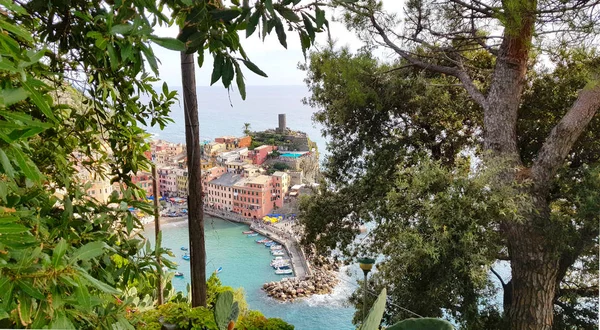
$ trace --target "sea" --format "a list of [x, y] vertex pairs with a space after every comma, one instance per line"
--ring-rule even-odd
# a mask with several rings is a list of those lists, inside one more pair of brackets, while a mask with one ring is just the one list
[[[250, 123], [250, 130], [257, 131], [278, 127], [278, 114], [286, 114], [287, 128], [307, 133], [311, 140], [316, 142], [320, 153], [326, 154], [326, 140], [322, 133], [322, 126], [313, 122], [312, 118], [316, 110], [307, 105], [303, 104], [302, 100], [310, 95], [305, 86], [248, 86], [246, 100], [242, 100], [236, 89], [229, 91], [219, 85], [210, 87], [197, 87], [200, 134], [200, 139], [204, 141], [227, 135], [234, 136], [243, 136], [244, 123]], [[171, 110], [171, 118], [174, 122], [169, 124], [163, 131], [156, 127], [147, 127], [147, 131], [151, 133], [156, 138], [178, 143], [185, 143], [185, 127], [183, 107], [183, 101], [174, 105]], [[182, 87], [170, 87], [181, 95]]]
[[[356, 289], [360, 269], [356, 266], [346, 266], [339, 273], [340, 283], [330, 295], [316, 295], [291, 302], [281, 302], [268, 297], [262, 289], [262, 285], [267, 282], [280, 280], [283, 276], [275, 275], [269, 264], [272, 258], [270, 252], [262, 245], [254, 243], [257, 237], [249, 238], [242, 234], [249, 226], [230, 222], [215, 218], [207, 217], [205, 226], [207, 255], [207, 273], [222, 267], [219, 277], [224, 285], [244, 289], [249, 308], [261, 311], [266, 317], [278, 317], [295, 326], [296, 330], [345, 329], [355, 329], [351, 322], [355, 309], [347, 304], [348, 296]], [[313, 122], [312, 117], [316, 110], [304, 104], [302, 100], [309, 95], [306, 86], [247, 86], [247, 97], [245, 101], [240, 98], [237, 90], [228, 91], [219, 86], [213, 87], [201, 87], [197, 88], [201, 140], [212, 140], [216, 137], [227, 135], [242, 136], [245, 123], [250, 123], [252, 131], [258, 131], [278, 127], [278, 114], [286, 114], [287, 127], [293, 130], [306, 132], [317, 145], [322, 158], [326, 151], [326, 140], [321, 133], [321, 127]], [[183, 278], [174, 278], [173, 282], [176, 289], [185, 292], [190, 279], [189, 261], [181, 259], [184, 252], [181, 247], [188, 247], [188, 238], [187, 221], [163, 224], [162, 229], [164, 246], [172, 249], [176, 256], [173, 260], [178, 263], [178, 270], [184, 274]], [[185, 143], [185, 129], [182, 102], [172, 107], [171, 116], [174, 122], [162, 130], [152, 127], [146, 129], [156, 138], [174, 142]], [[143, 231], [151, 241], [154, 236], [154, 229], [152, 223]], [[181, 94], [181, 88], [171, 87], [176, 90]]]
[[[347, 304], [347, 299], [357, 286], [356, 278], [358, 278], [360, 269], [356, 266], [346, 266], [342, 268], [338, 277], [341, 281], [330, 295], [316, 295], [291, 302], [281, 302], [267, 296], [262, 287], [263, 283], [280, 280], [286, 276], [275, 275], [270, 263], [273, 258], [269, 249], [262, 244], [258, 244], [254, 241], [263, 237], [249, 237], [241, 233], [250, 229], [247, 225], [235, 223], [212, 217], [205, 217], [205, 233], [207, 260], [207, 276], [219, 268], [223, 269], [217, 274], [224, 285], [244, 289], [249, 308], [261, 311], [265, 316], [280, 318], [293, 325], [299, 330], [342, 329], [355, 329], [351, 322], [355, 309]], [[183, 273], [183, 277], [173, 278], [174, 289], [187, 293], [187, 286], [190, 282], [190, 262], [181, 258], [187, 252], [180, 249], [189, 247], [188, 221], [167, 222], [161, 225], [163, 247], [171, 249], [175, 256], [172, 260], [178, 264], [176, 271]], [[154, 223], [147, 224], [143, 233], [154, 245], [155, 234]]]

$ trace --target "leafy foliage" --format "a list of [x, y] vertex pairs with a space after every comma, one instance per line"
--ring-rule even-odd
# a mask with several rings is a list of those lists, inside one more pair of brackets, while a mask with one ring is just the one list
[[[219, 323], [223, 323], [226, 330], [230, 320], [223, 322], [216, 321], [219, 297], [229, 296], [232, 300], [230, 301], [228, 306], [233, 306], [234, 304], [238, 306], [239, 317], [231, 318], [239, 320], [235, 325], [235, 329], [254, 330], [294, 330], [293, 326], [279, 319], [274, 318], [270, 319], [265, 318], [259, 311], [248, 311], [246, 307], [247, 305], [243, 293], [228, 286], [223, 286], [217, 276], [213, 273], [207, 282], [207, 300], [210, 304], [207, 308], [201, 307], [197, 307], [191, 308], [189, 303], [178, 303], [172, 302], [162, 305], [155, 309], [144, 312], [136, 323], [136, 327], [147, 329], [161, 329], [161, 323], [176, 325], [178, 329], [206, 329], [215, 330], [222, 329]], [[228, 312], [226, 318], [231, 316]]]
[[[498, 296], [499, 286], [507, 297], [511, 293], [510, 280], [499, 283], [490, 270], [508, 259], [507, 242], [501, 231], [503, 221], [523, 222], [522, 214], [532, 210], [532, 201], [524, 192], [529, 183], [526, 170], [507, 168], [503, 160], [491, 160], [485, 170], [477, 160], [488, 156], [481, 152], [482, 124], [478, 109], [461, 89], [454, 89], [455, 78], [407, 68], [404, 62], [389, 64], [379, 63], [368, 54], [360, 51], [354, 55], [345, 50], [327, 49], [311, 55], [311, 64], [304, 66], [312, 95], [306, 102], [321, 109], [314, 118], [325, 126], [324, 132], [331, 139], [324, 181], [317, 196], [300, 200], [301, 218], [305, 229], [303, 242], [323, 254], [337, 248], [350, 258], [366, 251], [384, 258], [368, 285], [379, 290], [387, 287], [391, 301], [427, 316], [451, 315], [462, 326], [472, 329], [504, 329], [503, 305]], [[597, 291], [598, 197], [598, 154], [596, 150], [598, 115], [577, 142], [565, 165], [552, 183], [550, 224], [546, 228], [562, 256], [555, 309], [556, 327], [592, 328], [597, 320], [597, 298], [589, 296]], [[554, 59], [558, 65], [552, 70], [530, 72], [531, 83], [524, 94], [519, 123], [519, 142], [524, 162], [529, 162], [539, 149], [545, 136], [567, 110], [597, 59], [595, 53], [573, 52]], [[393, 305], [384, 314], [385, 323], [390, 324], [411, 316]], [[495, 177], [504, 171], [514, 172], [519, 179], [513, 186], [499, 185]], [[356, 241], [359, 226], [368, 223], [373, 227], [368, 236]], [[350, 298], [354, 305], [361, 308], [363, 294], [360, 289]], [[484, 59], [480, 66], [490, 65]]]
[[[130, 328], [126, 315], [137, 306], [151, 304], [156, 294], [156, 273], [162, 271], [156, 262], [156, 256], [167, 252], [158, 245], [154, 251], [134, 232], [142, 226], [128, 210], [128, 206], [151, 210], [141, 199], [146, 196], [131, 183], [130, 174], [148, 168], [149, 162], [142, 153], [150, 148], [145, 141], [146, 135], [136, 122], [164, 126], [169, 120], [167, 115], [176, 95], [165, 86], [157, 93], [151, 85], [157, 78], [144, 70], [144, 60], [155, 60], [149, 45], [153, 25], [162, 20], [160, 10], [150, 5], [139, 6], [131, 2], [108, 6], [100, 2], [56, 2], [30, 1], [26, 3], [2, 1], [4, 11], [0, 19], [0, 58], [0, 83], [2, 90], [0, 97], [0, 206], [0, 327], [106, 328], [117, 327]], [[80, 173], [96, 173], [94, 180], [111, 179], [118, 188], [105, 204], [87, 194], [89, 177], [81, 177]], [[145, 104], [138, 97], [145, 93], [151, 101]]]
[[[263, 39], [275, 30], [277, 36], [282, 46], [287, 48], [287, 39], [286, 30], [295, 31], [300, 39], [302, 49], [305, 54], [313, 43], [317, 32], [323, 31], [328, 24], [324, 17], [324, 13], [315, 2], [299, 6], [300, 0], [288, 1], [283, 1], [275, 3], [271, 0], [256, 1], [251, 6], [248, 1], [233, 1], [231, 6], [224, 6], [221, 1], [184, 0], [163, 0], [162, 3], [166, 4], [172, 10], [180, 29], [180, 33], [177, 39], [181, 42], [183, 49], [167, 47], [176, 50], [184, 50], [189, 54], [198, 53], [198, 65], [202, 68], [206, 49], [214, 58], [211, 85], [221, 80], [225, 88], [229, 88], [235, 79], [239, 91], [243, 100], [246, 96], [246, 89], [241, 64], [253, 73], [267, 78], [267, 74], [250, 61], [241, 44], [238, 32], [246, 30], [246, 38], [250, 37], [260, 28], [257, 34]], [[307, 9], [314, 9], [315, 15], [311, 14]], [[245, 132], [249, 129], [245, 126]]]

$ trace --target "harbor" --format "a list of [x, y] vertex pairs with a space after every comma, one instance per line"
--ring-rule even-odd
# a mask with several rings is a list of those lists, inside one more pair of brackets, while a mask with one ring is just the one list
[[[278, 317], [294, 325], [297, 330], [323, 329], [322, 319], [326, 319], [336, 324], [336, 329], [348, 330], [354, 328], [351, 321], [354, 310], [346, 305], [347, 299], [356, 286], [347, 282], [356, 283], [355, 276], [349, 277], [345, 270], [338, 274], [343, 279], [330, 294], [316, 294], [284, 303], [276, 297], [269, 297], [263, 286], [270, 283], [281, 283], [282, 287], [286, 281], [293, 282], [295, 278], [288, 275], [276, 275], [270, 264], [274, 257], [264, 245], [254, 242], [262, 236], [249, 237], [242, 232], [251, 230], [248, 223], [229, 221], [206, 214], [205, 221], [205, 232], [207, 256], [207, 277], [221, 266], [223, 270], [217, 275], [223, 284], [234, 288], [243, 288], [250, 309], [259, 310], [268, 317]], [[161, 222], [163, 237], [163, 247], [172, 249], [174, 256], [169, 258], [179, 265], [175, 271], [181, 272], [184, 276], [174, 278], [172, 282], [174, 289], [186, 293], [191, 279], [189, 262], [182, 259], [184, 252], [180, 248], [188, 245], [188, 224], [185, 218], [166, 218]], [[154, 224], [147, 224], [143, 233], [152, 243], [154, 235]], [[360, 270], [350, 269], [354, 273]]]

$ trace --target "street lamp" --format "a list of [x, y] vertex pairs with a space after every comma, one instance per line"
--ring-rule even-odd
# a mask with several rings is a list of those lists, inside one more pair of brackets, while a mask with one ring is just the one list
[[366, 302], [367, 298], [367, 276], [368, 274], [371, 270], [375, 262], [375, 259], [364, 257], [366, 258], [359, 258], [358, 260], [360, 268], [363, 270], [364, 276], [364, 283], [363, 304], [363, 323], [364, 321], [366, 316], [367, 304]]

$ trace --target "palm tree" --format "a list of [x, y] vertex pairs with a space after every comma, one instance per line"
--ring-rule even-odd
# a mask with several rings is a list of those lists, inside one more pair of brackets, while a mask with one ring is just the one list
[[250, 130], [251, 126], [250, 123], [244, 123], [243, 133], [246, 135], [250, 135], [251, 131]]

